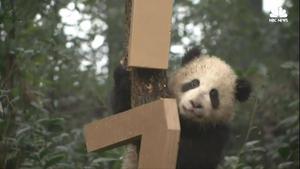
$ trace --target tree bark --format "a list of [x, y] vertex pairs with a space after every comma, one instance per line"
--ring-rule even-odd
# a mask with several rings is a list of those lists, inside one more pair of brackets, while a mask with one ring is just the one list
[[[154, 69], [135, 68], [131, 68], [130, 74], [131, 82], [131, 106], [132, 108], [140, 105], [145, 104], [158, 99], [168, 97], [167, 88], [167, 79], [166, 70]], [[138, 142], [134, 144], [130, 144], [127, 148], [127, 152], [124, 158], [122, 169], [133, 169], [137, 168], [138, 158], [138, 153], [139, 149]], [[127, 66], [128, 50], [128, 45], [130, 34], [131, 14], [132, 0], [126, 0], [125, 9], [126, 16], [125, 23], [125, 33], [124, 54], [122, 59], [122, 63]]]

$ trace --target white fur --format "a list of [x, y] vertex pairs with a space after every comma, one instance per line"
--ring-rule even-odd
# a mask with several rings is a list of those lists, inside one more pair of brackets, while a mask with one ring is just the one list
[[[233, 118], [234, 112], [235, 92], [235, 84], [237, 77], [234, 72], [228, 64], [219, 58], [212, 56], [202, 56], [197, 58], [184, 66], [174, 73], [169, 79], [169, 90], [177, 100], [179, 108], [179, 112], [185, 117], [196, 121], [203, 122], [210, 122], [214, 123], [219, 122], [229, 122]], [[212, 88], [218, 89], [220, 104], [217, 109], [212, 109], [209, 93]], [[181, 90], [182, 85], [187, 82], [188, 82], [194, 79], [200, 80], [200, 84], [199, 87], [183, 92]], [[199, 108], [196, 109], [191, 105], [190, 100], [196, 103], [201, 103], [203, 107], [199, 109]], [[189, 110], [184, 110], [183, 106], [184, 107]]]

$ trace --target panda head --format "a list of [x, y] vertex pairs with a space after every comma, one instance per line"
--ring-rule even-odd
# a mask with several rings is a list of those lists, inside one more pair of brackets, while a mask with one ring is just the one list
[[177, 100], [179, 110], [181, 117], [198, 122], [219, 123], [227, 123], [233, 118], [234, 112], [234, 105], [236, 101], [242, 102], [247, 100], [251, 92], [251, 85], [247, 80], [239, 79], [235, 73], [229, 65], [218, 57], [212, 56], [200, 56], [200, 52], [195, 49], [191, 49], [183, 58], [182, 63], [182, 67], [172, 74], [169, 80], [169, 88], [170, 92]]

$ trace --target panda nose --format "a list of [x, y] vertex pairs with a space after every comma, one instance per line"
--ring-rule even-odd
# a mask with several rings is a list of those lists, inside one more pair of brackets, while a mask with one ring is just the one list
[[194, 101], [190, 100], [190, 102], [194, 109], [195, 108], [199, 108], [199, 109], [204, 107], [199, 103], [195, 103]]

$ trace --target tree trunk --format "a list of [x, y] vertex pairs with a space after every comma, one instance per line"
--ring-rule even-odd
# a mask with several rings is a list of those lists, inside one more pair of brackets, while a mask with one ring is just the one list
[[[131, 82], [131, 106], [132, 108], [140, 105], [145, 104], [158, 99], [168, 97], [167, 90], [167, 79], [166, 70], [153, 69], [135, 68], [131, 68], [130, 74]], [[136, 144], [129, 145], [127, 149], [127, 153], [124, 158], [123, 169], [133, 169], [137, 168], [138, 159], [139, 143], [134, 143]], [[126, 31], [124, 47], [123, 64], [127, 65], [128, 51], [128, 45], [130, 34], [131, 12], [132, 0], [126, 0], [125, 9], [126, 16], [125, 25]]]
[[133, 68], [131, 72], [131, 78], [132, 82], [131, 91], [132, 91], [131, 96], [131, 101], [132, 107], [134, 107], [154, 101], [160, 98], [164, 98], [167, 97], [167, 80], [166, 71], [164, 70], [149, 69]]

